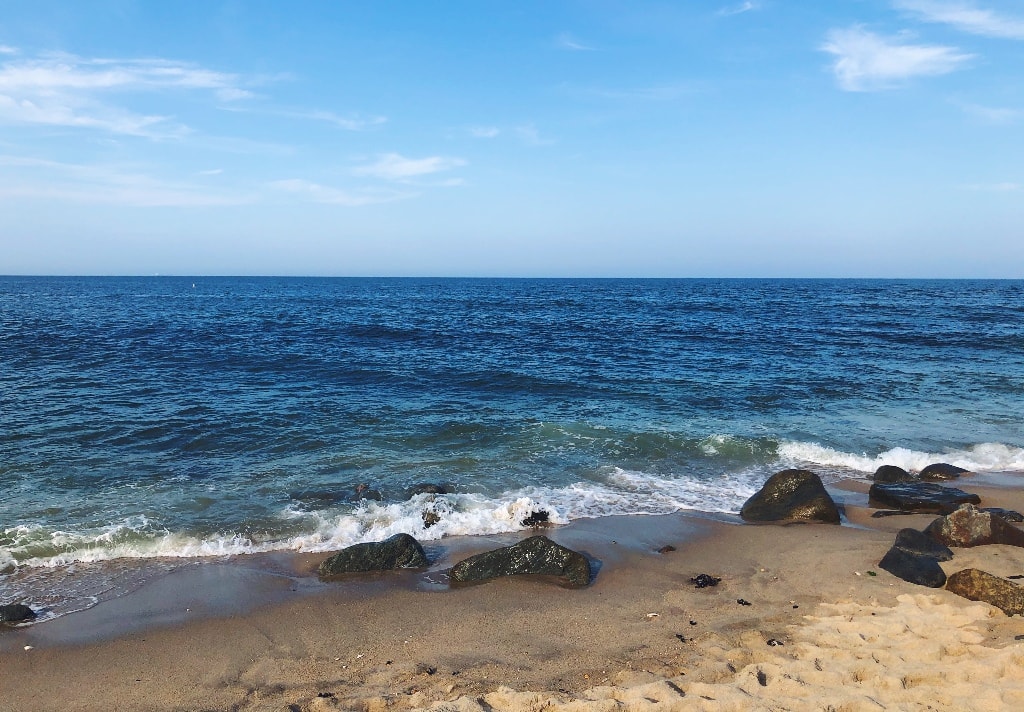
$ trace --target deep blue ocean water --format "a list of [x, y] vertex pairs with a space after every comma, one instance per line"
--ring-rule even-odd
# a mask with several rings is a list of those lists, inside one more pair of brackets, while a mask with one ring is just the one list
[[[56, 278], [0, 277], [0, 571], [0, 598], [33, 598], [34, 573], [67, 576], [94, 561], [182, 558], [278, 549], [324, 551], [406, 530], [421, 538], [515, 530], [526, 515], [543, 508], [555, 522], [611, 514], [672, 512], [683, 508], [733, 513], [769, 474], [791, 465], [807, 466], [828, 478], [869, 475], [882, 463], [914, 469], [942, 460], [976, 470], [1024, 472], [1024, 281], [328, 279], [272, 278]], [[451, 493], [409, 495], [416, 483], [443, 484]], [[360, 484], [380, 493], [382, 500], [352, 501]], [[423, 512], [437, 513], [440, 522], [427, 528]]]

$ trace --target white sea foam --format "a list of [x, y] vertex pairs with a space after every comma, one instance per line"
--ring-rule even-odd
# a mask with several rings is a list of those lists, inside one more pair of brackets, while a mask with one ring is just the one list
[[883, 465], [895, 465], [911, 472], [916, 472], [933, 463], [944, 462], [975, 472], [1024, 471], [1024, 449], [997, 443], [983, 443], [964, 449], [934, 453], [912, 450], [900, 447], [890, 449], [874, 456], [844, 452], [814, 443], [786, 441], [780, 444], [778, 451], [780, 462], [791, 465], [818, 465], [842, 468], [870, 474]]

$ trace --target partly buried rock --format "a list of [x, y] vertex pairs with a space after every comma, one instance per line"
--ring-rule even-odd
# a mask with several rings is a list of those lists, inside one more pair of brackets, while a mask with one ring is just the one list
[[455, 584], [481, 582], [498, 577], [528, 574], [539, 574], [565, 577], [570, 585], [577, 587], [585, 586], [590, 583], [591, 571], [589, 560], [580, 553], [560, 546], [543, 535], [531, 537], [511, 546], [478, 554], [456, 564], [450, 571], [450, 581]]
[[1004, 508], [994, 507], [985, 507], [980, 509], [980, 511], [990, 513], [1000, 518], [1009, 523], [1020, 523], [1024, 522], [1024, 515], [1014, 510], [1009, 510]]
[[877, 469], [872, 478], [874, 482], [888, 483], [914, 481], [916, 478], [907, 471], [897, 466], [891, 465], [883, 465]]
[[935, 557], [917, 555], [907, 552], [894, 545], [890, 549], [879, 563], [880, 568], [908, 582], [934, 588], [941, 588], [946, 582], [946, 575]]
[[0, 605], [0, 623], [20, 623], [35, 619], [38, 615], [29, 607], [22, 604], [9, 604], [5, 605]]
[[949, 515], [936, 519], [925, 529], [925, 533], [946, 546], [969, 547], [990, 544], [1004, 544], [1024, 547], [1024, 532], [1008, 523], [1001, 516], [988, 512], [981, 511], [967, 503]]
[[423, 549], [419, 542], [408, 534], [402, 533], [395, 535], [384, 541], [358, 544], [343, 549], [321, 563], [318, 571], [320, 576], [329, 577], [348, 573], [395, 569], [400, 568], [420, 568], [429, 566], [429, 562]]
[[926, 482], [908, 482], [906, 483], [874, 483], [869, 490], [869, 503], [873, 506], [880, 504], [884, 507], [896, 508], [902, 511], [950, 513], [964, 503], [980, 504], [980, 497], [974, 494], [969, 494], [959, 489]]
[[948, 561], [952, 559], [954, 554], [952, 550], [932, 537], [920, 531], [910, 528], [903, 528], [897, 534], [893, 547], [913, 556], [922, 556], [934, 558], [938, 561]]
[[769, 478], [762, 488], [745, 502], [739, 515], [746, 521], [764, 522], [794, 520], [818, 521], [837, 524], [841, 521], [837, 506], [825, 489], [818, 475], [806, 470], [790, 469], [776, 473]]
[[967, 469], [946, 463], [934, 463], [921, 470], [919, 474], [920, 479], [927, 480], [950, 480], [958, 478], [961, 474], [969, 472]]
[[1024, 588], [1007, 580], [977, 569], [965, 569], [951, 575], [946, 584], [946, 589], [970, 600], [986, 602], [1000, 609], [1009, 616], [1024, 614]]

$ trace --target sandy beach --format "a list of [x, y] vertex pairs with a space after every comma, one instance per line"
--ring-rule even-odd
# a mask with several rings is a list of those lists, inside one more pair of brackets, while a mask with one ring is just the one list
[[[932, 514], [870, 518], [864, 481], [849, 481], [832, 490], [846, 510], [843, 527], [816, 524], [754, 525], [690, 514], [586, 520], [544, 531], [551, 539], [589, 555], [600, 567], [590, 587], [570, 590], [549, 579], [515, 578], [450, 590], [443, 572], [465, 555], [511, 543], [534, 532], [436, 542], [428, 551], [434, 563], [428, 571], [389, 573], [321, 583], [313, 572], [323, 555], [242, 558], [180, 569], [124, 597], [43, 624], [0, 631], [1, 710], [412, 710], [715, 710], [1020, 709], [1024, 702], [1024, 620], [947, 592], [911, 585], [877, 568], [900, 527], [924, 528]], [[1001, 576], [1024, 574], [1024, 548], [988, 546], [960, 551], [942, 567], [949, 573], [974, 565]], [[982, 496], [984, 505], [1024, 510], [1024, 492], [1005, 486], [1015, 479], [982, 476], [962, 479], [957, 486]], [[697, 589], [689, 580], [703, 572], [722, 579], [719, 586]]]

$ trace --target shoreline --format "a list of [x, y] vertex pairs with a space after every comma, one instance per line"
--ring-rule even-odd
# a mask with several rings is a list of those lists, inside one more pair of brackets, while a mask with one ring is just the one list
[[[104, 708], [152, 710], [413, 709], [486, 695], [492, 708], [525, 709], [524, 691], [544, 692], [552, 700], [591, 699], [607, 685], [621, 692], [656, 686], [643, 694], [714, 688], [719, 702], [734, 694], [750, 696], [750, 664], [766, 670], [798, 661], [804, 635], [844, 605], [858, 607], [864, 619], [942, 610], [939, 620], [954, 619], [957, 611], [996, 611], [961, 625], [978, 628], [987, 649], [1019, 648], [1024, 663], [1024, 621], [942, 591], [913, 586], [876, 567], [900, 527], [922, 528], [937, 515], [908, 515], [871, 519], [864, 480], [848, 480], [829, 487], [846, 511], [843, 526], [812, 524], [756, 525], [690, 512], [581, 520], [542, 531], [555, 541], [585, 553], [601, 567], [589, 588], [570, 590], [536, 579], [508, 579], [448, 590], [442, 572], [463, 557], [525, 538], [533, 531], [490, 536], [456, 537], [426, 544], [433, 563], [425, 572], [390, 572], [320, 583], [313, 570], [325, 554], [264, 554], [181, 567], [125, 596], [37, 625], [0, 631], [0, 661], [13, 684], [0, 701], [0, 709], [70, 710]], [[1013, 477], [974, 475], [950, 484], [980, 494], [988, 504], [1024, 510], [1024, 490], [1013, 486]], [[942, 567], [953, 572], [982, 559], [993, 574], [1024, 573], [1024, 549], [996, 547], [997, 553], [966, 549]], [[696, 590], [688, 580], [702, 572], [723, 578], [718, 587]], [[752, 693], [772, 691], [754, 675]], [[677, 547], [674, 552], [656, 553], [663, 544]]]

